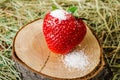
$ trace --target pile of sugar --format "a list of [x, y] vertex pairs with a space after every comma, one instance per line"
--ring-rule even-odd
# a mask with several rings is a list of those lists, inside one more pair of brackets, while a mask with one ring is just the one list
[[80, 51], [74, 51], [70, 53], [63, 56], [62, 60], [63, 62], [69, 70], [72, 68], [79, 70], [85, 70], [86, 66], [89, 65], [88, 57], [86, 56], [83, 50], [78, 50]]
[[59, 19], [60, 20], [66, 20], [67, 19], [66, 14], [70, 14], [69, 13], [63, 10], [60, 10], [58, 9], [53, 11], [49, 14], [52, 16]]

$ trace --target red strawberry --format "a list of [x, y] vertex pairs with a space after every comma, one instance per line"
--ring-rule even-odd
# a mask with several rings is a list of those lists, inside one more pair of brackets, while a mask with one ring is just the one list
[[43, 26], [43, 30], [46, 41], [48, 46], [50, 50], [56, 53], [61, 54], [67, 54], [69, 52], [82, 41], [86, 33], [86, 27], [84, 23], [81, 19], [76, 19], [72, 14], [67, 12], [63, 10], [55, 10], [51, 12], [46, 15], [44, 19]]

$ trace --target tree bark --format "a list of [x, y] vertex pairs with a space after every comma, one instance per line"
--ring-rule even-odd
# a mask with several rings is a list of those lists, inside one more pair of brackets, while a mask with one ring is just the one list
[[[15, 62], [15, 66], [17, 70], [20, 74], [21, 79], [24, 80], [53, 80], [55, 79], [51, 79], [44, 76], [38, 74], [30, 70], [26, 67], [16, 61]], [[108, 65], [105, 65], [103, 69], [101, 70], [103, 71], [101, 71], [94, 77], [89, 80], [112, 80], [112, 75], [113, 75]], [[77, 79], [80, 80], [82, 79]]]

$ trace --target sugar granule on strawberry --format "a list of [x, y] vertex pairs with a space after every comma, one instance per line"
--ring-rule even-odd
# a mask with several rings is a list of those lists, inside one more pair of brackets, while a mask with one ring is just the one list
[[43, 26], [43, 32], [48, 46], [50, 50], [54, 52], [55, 53], [62, 54], [66, 54], [73, 50], [73, 48], [79, 44], [80, 44], [80, 43], [83, 39], [86, 33], [86, 27], [84, 23], [81, 19], [76, 19], [71, 13], [65, 12], [67, 11], [56, 9], [58, 10], [53, 10], [55, 11], [50, 12], [47, 14], [46, 15], [44, 19]]
[[69, 14], [69, 13], [63, 10], [55, 10], [51, 12], [50, 15], [54, 17], [59, 19], [60, 20], [66, 20], [67, 18], [67, 16], [65, 15]]

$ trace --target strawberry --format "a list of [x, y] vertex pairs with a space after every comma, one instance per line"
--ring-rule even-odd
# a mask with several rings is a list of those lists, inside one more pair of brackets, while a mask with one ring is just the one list
[[48, 46], [50, 50], [56, 53], [61, 54], [66, 54], [68, 53], [76, 46], [82, 41], [86, 33], [86, 27], [84, 23], [81, 19], [75, 18], [71, 13], [65, 12], [67, 11], [56, 9], [58, 10], [55, 10], [51, 12], [50, 12], [47, 14], [46, 15], [44, 19], [43, 26], [43, 32]]

